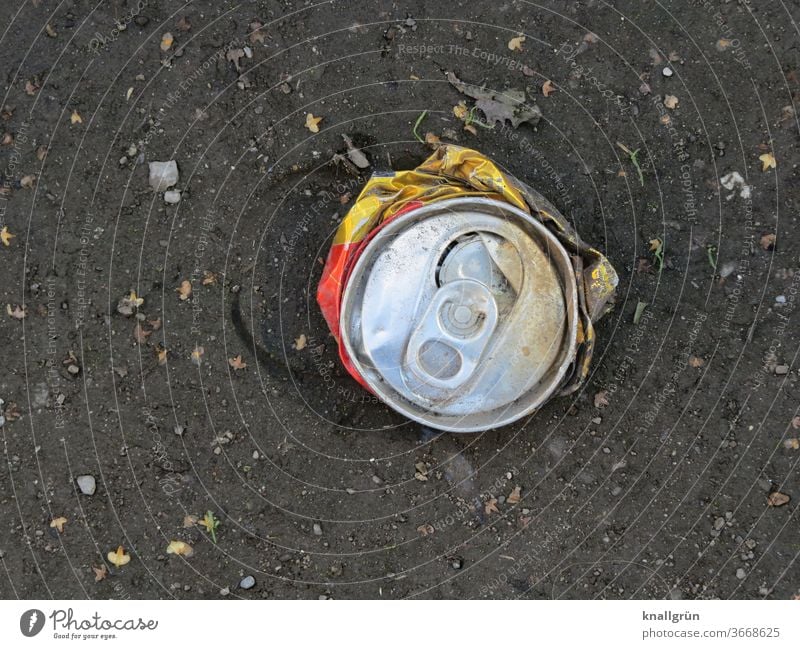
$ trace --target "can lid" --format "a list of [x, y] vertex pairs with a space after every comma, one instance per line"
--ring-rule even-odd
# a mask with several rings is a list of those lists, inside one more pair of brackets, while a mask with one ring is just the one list
[[567, 252], [551, 232], [529, 214], [509, 204], [489, 199], [469, 197], [437, 201], [402, 215], [384, 225], [363, 250], [344, 290], [340, 323], [342, 339], [355, 367], [377, 395], [402, 414], [432, 427], [455, 432], [469, 432], [501, 426], [532, 412], [557, 389], [575, 356], [577, 333], [577, 286]]

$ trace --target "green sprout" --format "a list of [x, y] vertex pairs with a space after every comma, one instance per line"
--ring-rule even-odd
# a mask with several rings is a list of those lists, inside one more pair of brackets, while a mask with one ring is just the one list
[[717, 251], [717, 247], [713, 245], [708, 245], [706, 246], [708, 261], [714, 271], [716, 271], [717, 267], [717, 257], [718, 259]]
[[659, 268], [659, 272], [663, 271], [664, 263], [664, 243], [660, 238], [656, 238], [649, 241], [650, 250], [653, 254], [655, 259], [658, 263]]
[[421, 113], [417, 119], [413, 129], [413, 134], [419, 142], [423, 143], [426, 141], [419, 135], [418, 130], [421, 124], [429, 112], [426, 110]]
[[644, 178], [643, 173], [638, 160], [639, 148], [632, 152], [627, 146], [617, 141], [617, 146], [624, 152], [628, 155], [630, 161], [633, 165], [637, 171], [641, 186], [644, 186]]
[[474, 124], [483, 128], [490, 130], [494, 128], [494, 125], [490, 125], [482, 121], [475, 117], [475, 111], [477, 110], [477, 106], [473, 106], [468, 113], [465, 119], [465, 125], [468, 126]]
[[209, 510], [206, 513], [203, 519], [198, 522], [198, 524], [204, 526], [212, 538], [212, 541], [216, 544], [217, 541], [216, 536], [216, 531], [220, 524], [220, 521], [215, 518], [213, 512]]

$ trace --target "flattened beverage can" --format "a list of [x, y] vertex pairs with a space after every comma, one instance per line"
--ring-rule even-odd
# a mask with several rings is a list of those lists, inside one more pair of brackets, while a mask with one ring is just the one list
[[417, 169], [372, 177], [340, 225], [324, 269], [317, 296], [322, 312], [339, 346], [340, 357], [352, 377], [402, 415], [434, 428], [454, 432], [474, 432], [507, 425], [535, 411], [553, 396], [573, 392], [587, 377], [595, 338], [593, 323], [612, 307], [618, 279], [613, 267], [601, 253], [583, 242], [548, 200], [474, 150], [444, 145]]

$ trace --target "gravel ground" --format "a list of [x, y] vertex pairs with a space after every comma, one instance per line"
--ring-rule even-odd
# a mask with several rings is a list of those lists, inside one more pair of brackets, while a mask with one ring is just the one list
[[[798, 227], [798, 5], [777, 0], [469, 2], [146, 0], [9, 0], [0, 5], [2, 92], [0, 129], [2, 314], [0, 517], [0, 598], [796, 598], [800, 592], [798, 313], [800, 266]], [[475, 435], [438, 435], [404, 419], [362, 391], [343, 369], [313, 296], [333, 232], [371, 172], [415, 167], [432, 152], [412, 132], [423, 110], [418, 133], [478, 149], [551, 199], [585, 239], [601, 248], [620, 272], [619, 302], [598, 327], [599, 345], [588, 384], [515, 425]], [[452, 108], [468, 98], [447, 82], [446, 73], [499, 90], [521, 90], [544, 114], [539, 124], [465, 130]], [[347, 151], [344, 134], [370, 159], [362, 171], [337, 156]], [[152, 162], [177, 162], [152, 179]], [[322, 118], [317, 134], [307, 128], [307, 114]]]

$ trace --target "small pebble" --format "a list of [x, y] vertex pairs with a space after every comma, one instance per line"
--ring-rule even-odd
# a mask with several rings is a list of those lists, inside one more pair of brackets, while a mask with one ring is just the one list
[[674, 74], [671, 68], [669, 67], [664, 67], [662, 71], [663, 76], [668, 78], [672, 76]]
[[314, 523], [313, 526], [313, 533], [317, 536], [321, 536], [323, 532], [322, 529], [321, 525], [318, 523]]
[[149, 183], [152, 189], [157, 192], [164, 192], [177, 183], [179, 179], [179, 172], [177, 164], [174, 160], [164, 162], [154, 161], [149, 163]]
[[81, 475], [76, 478], [76, 481], [81, 492], [85, 495], [93, 495], [96, 491], [96, 482], [95, 478], [91, 475]]
[[740, 580], [744, 580], [746, 577], [746, 572], [743, 568], [739, 568], [736, 572], [736, 577]]
[[247, 575], [240, 581], [239, 585], [241, 589], [248, 590], [253, 588], [256, 582], [255, 578], [251, 575]]
[[451, 560], [451, 565], [454, 569], [458, 570], [462, 568], [463, 564], [463, 560], [457, 557]]
[[180, 202], [181, 198], [181, 192], [177, 190], [171, 190], [164, 193], [164, 201], [169, 204], [176, 204]]
[[784, 295], [779, 295], [775, 298], [775, 302], [778, 304], [784, 304], [788, 301]]
[[789, 372], [789, 366], [787, 365], [779, 365], [775, 367], [775, 374], [779, 376], [788, 374]]

